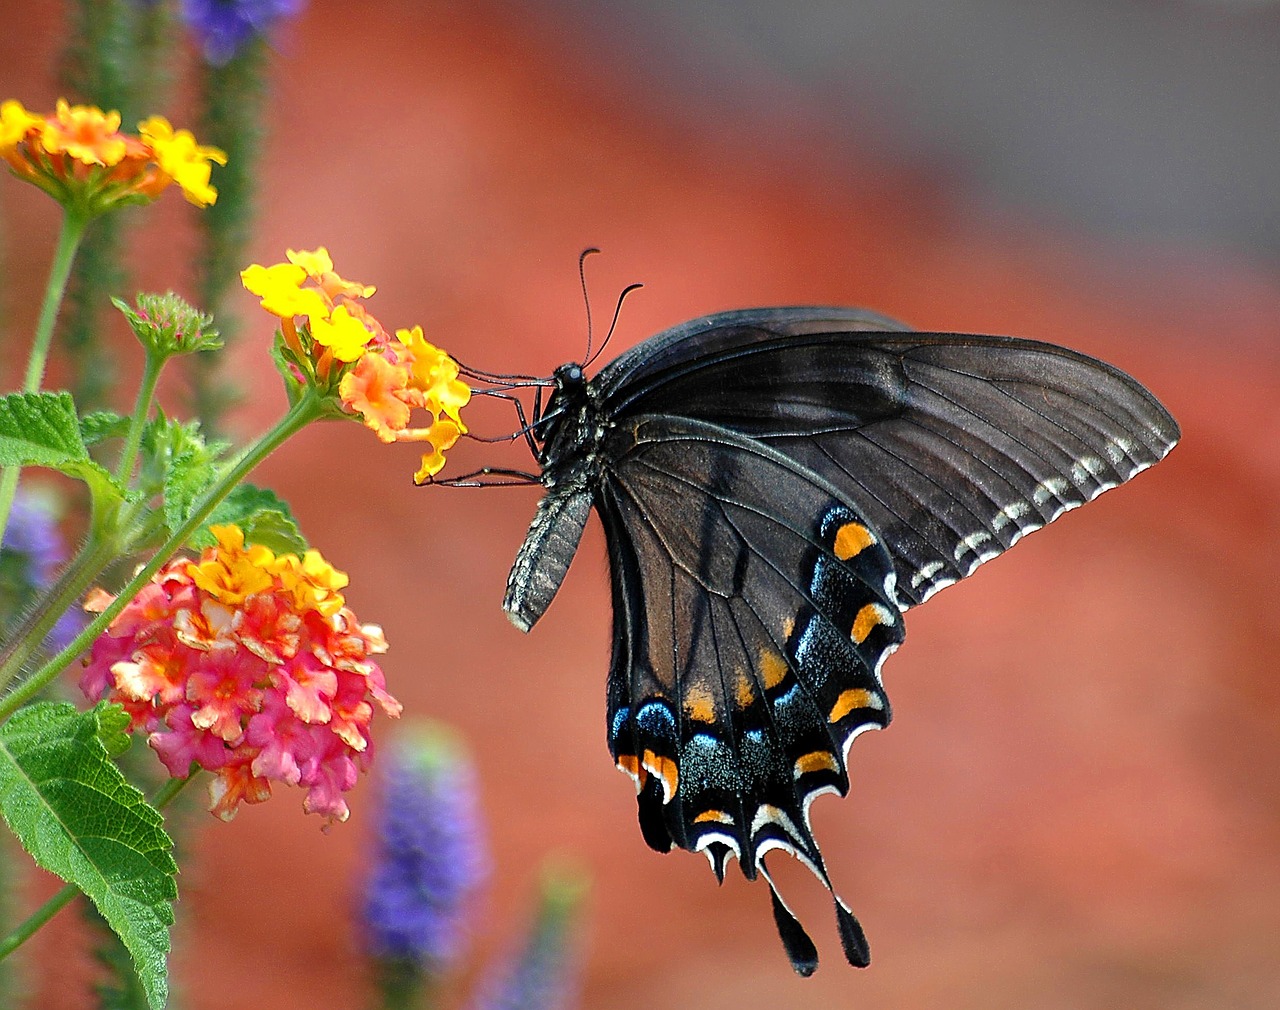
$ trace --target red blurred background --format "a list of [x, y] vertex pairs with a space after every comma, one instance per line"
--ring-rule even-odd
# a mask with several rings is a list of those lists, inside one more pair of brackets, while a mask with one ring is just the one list
[[[1280, 1004], [1280, 627], [1273, 614], [1280, 529], [1280, 292], [1272, 251], [1222, 232], [1098, 225], [1097, 216], [981, 185], [936, 150], [894, 144], [912, 125], [888, 120], [855, 136], [819, 84], [806, 90], [763, 75], [738, 105], [664, 68], [662, 45], [591, 17], [592, 4], [348, 4], [319, 0], [279, 38], [254, 261], [277, 262], [285, 249], [328, 245], [342, 274], [379, 285], [372, 309], [386, 325], [422, 324], [429, 338], [482, 368], [543, 373], [583, 352], [586, 331], [574, 259], [587, 244], [606, 250], [588, 265], [598, 318], [625, 283], [646, 283], [623, 309], [615, 350], [694, 315], [732, 307], [793, 303], [861, 304], [924, 328], [1019, 334], [1065, 344], [1115, 363], [1143, 380], [1180, 419], [1185, 442], [1158, 468], [1059, 523], [910, 616], [908, 644], [886, 667], [896, 722], [852, 747], [852, 795], [815, 804], [815, 825], [833, 876], [869, 932], [876, 963], [865, 973], [843, 967], [825, 893], [787, 865], [780, 876], [825, 959], [813, 980], [796, 979], [777, 944], [765, 889], [731, 875], [719, 889], [701, 857], [653, 854], [639, 837], [629, 781], [612, 769], [604, 741], [603, 694], [610, 630], [603, 543], [593, 524], [557, 603], [528, 638], [513, 630], [498, 608], [508, 566], [535, 506], [533, 490], [414, 489], [412, 447], [382, 447], [362, 427], [331, 424], [305, 431], [254, 478], [289, 499], [309, 539], [352, 578], [348, 599], [363, 619], [381, 622], [393, 647], [384, 666], [408, 716], [443, 719], [464, 733], [476, 757], [494, 873], [476, 918], [476, 959], [505, 950], [529, 913], [537, 865], [550, 853], [576, 859], [595, 880], [581, 931], [582, 1006], [885, 1008], [1273, 1007]], [[348, 823], [323, 834], [287, 790], [226, 826], [208, 820], [183, 865], [174, 968], [184, 1007], [362, 1006], [366, 982], [350, 915], [369, 837], [370, 790], [360, 788]], [[57, 219], [44, 197], [1, 182], [10, 349], [30, 332]], [[42, 109], [57, 95], [50, 69], [60, 45], [58, 5], [5, 5], [0, 94]], [[135, 234], [139, 287], [184, 289], [194, 241], [190, 208], [167, 196]], [[252, 391], [234, 423], [246, 436], [265, 428], [284, 406], [267, 354], [271, 325], [244, 296], [245, 332], [232, 373]], [[32, 962], [54, 976], [32, 1006], [81, 1007], [85, 963], [69, 952], [73, 922], [35, 943]], [[451, 455], [454, 472], [493, 462], [521, 465], [520, 452], [464, 444]], [[1135, 186], [1176, 174], [1177, 145], [1168, 159], [1129, 167]], [[511, 427], [497, 409], [472, 414], [473, 427], [493, 434]]]

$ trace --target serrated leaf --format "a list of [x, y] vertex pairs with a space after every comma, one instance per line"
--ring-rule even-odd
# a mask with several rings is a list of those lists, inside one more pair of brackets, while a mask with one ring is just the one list
[[164, 1007], [168, 990], [166, 962], [176, 889], [172, 842], [163, 829], [161, 816], [112, 762], [103, 740], [115, 742], [120, 726], [118, 707], [102, 704], [86, 713], [61, 702], [37, 702], [20, 710], [0, 727], [0, 812], [37, 864], [76, 885], [88, 896], [128, 949], [153, 1010]]
[[160, 413], [145, 426], [141, 444], [142, 464], [139, 481], [141, 490], [147, 495], [163, 493], [166, 524], [171, 530], [180, 527], [190, 513], [193, 504], [215, 479], [219, 464], [229, 445], [221, 441], [206, 443], [198, 421], [184, 423], [172, 420]]
[[131, 418], [112, 411], [95, 411], [84, 416], [79, 422], [82, 440], [86, 446], [91, 446], [110, 438], [123, 438], [127, 436]]
[[66, 464], [89, 457], [80, 433], [79, 421], [71, 395], [67, 393], [42, 392], [38, 393], [14, 393], [0, 397], [0, 466], [41, 466], [63, 469]]
[[164, 479], [164, 506], [167, 525], [171, 531], [180, 527], [190, 514], [195, 503], [216, 479], [217, 473], [215, 466], [203, 449], [188, 448], [172, 458]]
[[300, 555], [306, 551], [309, 545], [299, 529], [287, 503], [270, 490], [246, 483], [238, 486], [216, 507], [205, 528], [192, 535], [190, 545], [199, 548], [210, 546], [215, 542], [207, 526], [233, 523], [241, 527], [248, 542], [267, 547], [276, 553], [292, 553]]

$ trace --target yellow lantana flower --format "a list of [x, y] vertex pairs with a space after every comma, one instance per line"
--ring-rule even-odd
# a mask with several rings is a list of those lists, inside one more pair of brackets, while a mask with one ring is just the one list
[[314, 250], [286, 250], [286, 256], [291, 263], [303, 268], [308, 276], [317, 283], [322, 291], [331, 301], [341, 297], [354, 299], [371, 297], [377, 290], [374, 286], [346, 280], [335, 272], [332, 260], [326, 248], [322, 246]]
[[15, 100], [7, 100], [0, 104], [0, 156], [4, 154], [24, 139], [32, 128], [42, 126], [44, 121], [43, 117], [27, 111], [21, 103]]
[[[240, 272], [244, 287], [261, 298], [264, 309], [281, 319], [279, 334], [286, 381], [296, 386], [304, 384], [339, 402], [344, 413], [357, 416], [382, 442], [409, 441], [430, 443], [418, 475], [423, 481], [444, 466], [444, 454], [467, 430], [460, 413], [472, 396], [469, 386], [459, 378], [461, 368], [447, 353], [425, 340], [421, 327], [398, 330], [393, 338], [360, 300], [376, 292], [373, 286], [346, 280], [335, 272], [333, 260], [325, 246], [312, 250], [287, 250], [287, 262], [266, 266], [255, 264]], [[410, 427], [414, 409], [430, 412], [430, 423], [424, 427]]]
[[273, 552], [261, 545], [253, 545], [246, 550], [244, 534], [240, 527], [231, 524], [210, 526], [210, 531], [216, 539], [219, 548], [215, 555], [189, 565], [187, 572], [195, 584], [225, 605], [238, 606], [250, 595], [262, 592], [272, 584], [272, 574], [268, 567], [274, 560]]
[[305, 270], [291, 263], [282, 263], [269, 266], [254, 264], [241, 271], [242, 284], [248, 291], [260, 297], [262, 307], [268, 312], [283, 319], [305, 316], [312, 319], [327, 317], [330, 311], [330, 305], [320, 293], [314, 289], [301, 287], [307, 277]]
[[311, 318], [311, 334], [315, 341], [330, 350], [335, 358], [343, 362], [352, 362], [358, 359], [373, 336], [370, 330], [343, 305], [338, 305], [327, 318]]
[[460, 419], [460, 409], [469, 402], [472, 394], [469, 386], [458, 379], [459, 366], [447, 353], [424, 339], [421, 326], [398, 330], [395, 334], [404, 347], [411, 361], [411, 384], [423, 392], [425, 408], [437, 414], [444, 414], [453, 419], [465, 434], [466, 429]]
[[447, 419], [437, 421], [426, 430], [424, 441], [428, 443], [431, 451], [423, 454], [420, 465], [414, 476], [414, 483], [421, 485], [443, 469], [446, 461], [443, 453], [453, 446], [465, 429]]
[[328, 563], [317, 550], [307, 550], [301, 560], [294, 554], [280, 555], [271, 568], [280, 580], [282, 589], [291, 594], [298, 613], [313, 609], [326, 617], [331, 617], [339, 612], [345, 605], [345, 600], [340, 590], [349, 585], [349, 576]]
[[141, 138], [150, 145], [161, 171], [178, 184], [189, 202], [201, 207], [213, 204], [217, 197], [217, 190], [210, 185], [211, 167], [213, 163], [226, 165], [226, 153], [215, 147], [198, 144], [190, 131], [182, 129], [176, 131], [164, 116], [152, 116], [138, 125]]

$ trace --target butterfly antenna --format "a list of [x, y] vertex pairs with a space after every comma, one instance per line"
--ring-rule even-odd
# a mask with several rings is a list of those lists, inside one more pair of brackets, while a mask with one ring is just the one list
[[585, 307], [587, 323], [587, 345], [585, 357], [590, 361], [593, 335], [592, 326], [592, 316], [587, 285], [585, 278], [585, 262], [588, 256], [600, 253], [599, 249], [595, 247], [588, 247], [580, 253], [578, 264], [581, 288]]
[[450, 355], [458, 366], [462, 375], [482, 381], [507, 384], [511, 386], [519, 386], [543, 384], [548, 384], [548, 380], [541, 377], [516, 373], [497, 373], [471, 367], [459, 360], [456, 356]]
[[605, 349], [615, 330], [624, 301], [630, 293], [643, 287], [643, 283], [634, 283], [629, 285], [620, 293], [611, 324], [606, 336], [600, 347], [594, 355], [590, 355], [584, 364], [584, 368], [593, 363]]

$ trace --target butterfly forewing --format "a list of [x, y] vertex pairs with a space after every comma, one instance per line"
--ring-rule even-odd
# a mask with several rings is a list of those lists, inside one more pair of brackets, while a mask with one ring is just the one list
[[731, 313], [711, 318], [676, 342], [657, 337], [658, 350], [627, 368], [611, 368], [601, 375], [607, 407], [618, 412], [670, 412], [722, 424], [762, 440], [835, 483], [885, 539], [894, 557], [901, 601], [909, 607], [968, 574], [1028, 533], [1160, 460], [1178, 439], [1178, 427], [1160, 404], [1133, 379], [1106, 364], [1054, 345], [1003, 337], [850, 330], [849, 324], [868, 325], [866, 314], [820, 309], [775, 309], [753, 321], [751, 314]]

